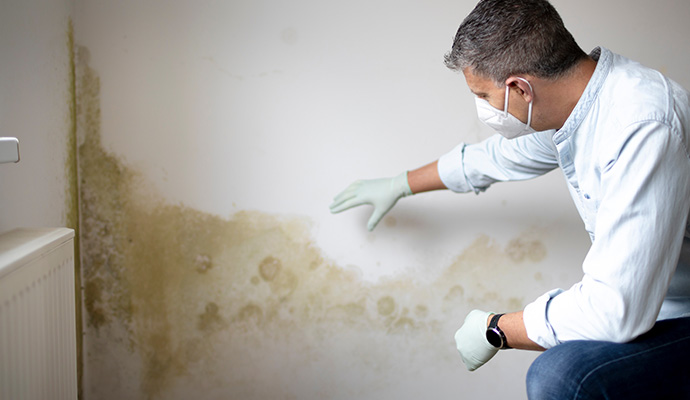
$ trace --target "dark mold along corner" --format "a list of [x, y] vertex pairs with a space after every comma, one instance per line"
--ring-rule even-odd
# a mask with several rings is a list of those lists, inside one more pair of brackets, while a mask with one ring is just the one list
[[75, 286], [77, 347], [77, 364], [78, 398], [83, 399], [83, 345], [82, 334], [83, 330], [82, 317], [81, 276], [80, 236], [79, 221], [79, 194], [77, 149], [76, 94], [75, 56], [74, 47], [74, 28], [71, 17], [68, 21], [66, 45], [68, 53], [68, 122], [65, 165], [66, 183], [65, 226], [75, 230], [74, 242], [75, 246]]
[[[512, 277], [534, 274], [536, 264], [547, 255], [539, 239], [515, 241], [505, 249], [483, 235], [464, 251], [435, 282], [423, 284], [411, 276], [400, 276], [374, 283], [363, 282], [357, 275], [330, 262], [313, 243], [309, 220], [243, 210], [226, 219], [170, 202], [153, 193], [142, 176], [102, 146], [100, 131], [100, 79], [90, 66], [88, 49], [77, 46], [75, 50], [75, 118], [78, 136], [79, 198], [85, 340], [84, 355], [89, 382], [84, 383], [88, 398], [169, 398], [181, 391], [212, 390], [229, 398], [316, 398], [325, 393], [304, 394], [293, 382], [304, 381], [302, 374], [317, 373], [319, 366], [346, 373], [320, 374], [321, 388], [347, 393], [347, 375], [357, 373], [377, 387], [390, 384], [385, 377], [400, 370], [399, 365], [437, 364], [451, 357], [453, 365], [458, 362], [447, 339], [470, 308], [513, 310], [523, 306], [523, 292]], [[508, 285], [500, 288], [493, 278], [499, 268]]]

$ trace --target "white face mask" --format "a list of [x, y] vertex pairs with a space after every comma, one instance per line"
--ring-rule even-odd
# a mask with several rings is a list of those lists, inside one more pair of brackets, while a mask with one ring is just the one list
[[[532, 106], [533, 100], [530, 101], [528, 107], [528, 118], [526, 124], [508, 112], [509, 86], [506, 86], [505, 100], [503, 110], [499, 110], [489, 104], [485, 99], [475, 98], [478, 116], [481, 121], [508, 139], [511, 139], [536, 132], [530, 125], [532, 114]], [[527, 80], [518, 77], [517, 79], [524, 81], [532, 90], [531, 84]]]

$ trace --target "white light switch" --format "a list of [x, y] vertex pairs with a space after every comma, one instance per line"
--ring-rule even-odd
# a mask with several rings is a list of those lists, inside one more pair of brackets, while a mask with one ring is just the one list
[[9, 137], [0, 137], [0, 163], [15, 163], [19, 161], [19, 142], [17, 138]]

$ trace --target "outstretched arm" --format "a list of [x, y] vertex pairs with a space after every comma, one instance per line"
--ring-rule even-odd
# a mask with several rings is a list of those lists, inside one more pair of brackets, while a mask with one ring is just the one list
[[336, 197], [330, 207], [332, 213], [338, 213], [363, 204], [369, 204], [375, 206], [367, 228], [372, 231], [386, 213], [403, 197], [429, 191], [447, 189], [460, 193], [473, 191], [477, 193], [487, 189], [493, 182], [530, 179], [543, 174], [557, 167], [558, 165], [551, 139], [553, 132], [545, 131], [522, 137], [509, 141], [499, 136], [495, 136], [475, 145], [460, 144], [434, 162], [391, 178], [355, 181]]

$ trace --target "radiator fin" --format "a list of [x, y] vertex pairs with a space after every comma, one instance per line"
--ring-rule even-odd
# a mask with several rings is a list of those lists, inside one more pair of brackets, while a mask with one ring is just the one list
[[31, 399], [44, 399], [73, 400], [77, 398], [75, 301], [74, 252], [73, 230], [60, 228], [56, 229], [21, 229], [0, 235], [0, 400]]

